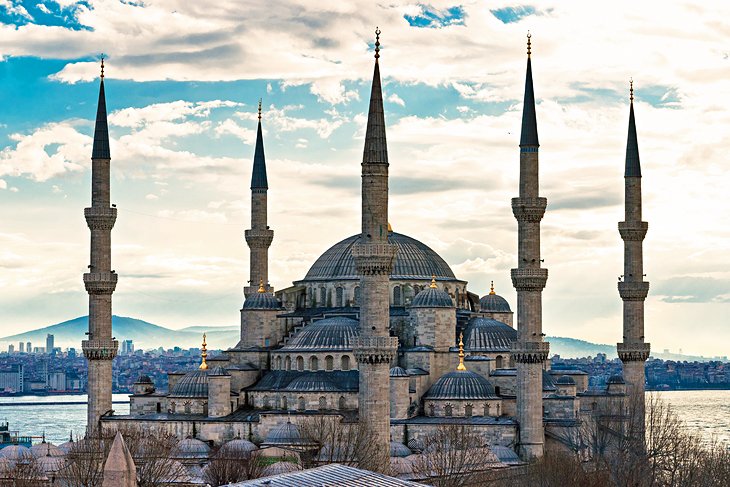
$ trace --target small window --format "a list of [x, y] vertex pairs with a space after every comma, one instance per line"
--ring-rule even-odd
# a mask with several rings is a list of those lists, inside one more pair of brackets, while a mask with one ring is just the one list
[[191, 403], [189, 402], [185, 402], [184, 405], [184, 409], [186, 414], [190, 414], [191, 412]]
[[327, 303], [327, 291], [325, 287], [321, 287], [320, 290], [320, 306], [324, 307]]
[[346, 399], [344, 396], [340, 396], [339, 401], [339, 409], [342, 410], [346, 409]]
[[468, 417], [472, 417], [473, 415], [473, 405], [469, 404], [468, 403], [465, 407], [465, 416]]
[[434, 404], [430, 404], [429, 406], [429, 410], [430, 414], [429, 415], [433, 417], [435, 414], [436, 409]]
[[336, 306], [339, 307], [343, 307], [344, 305], [344, 291], [342, 287], [337, 287], [336, 290]]
[[304, 411], [306, 409], [306, 405], [305, 398], [300, 396], [298, 400], [298, 408], [300, 411]]
[[328, 371], [332, 371], [334, 366], [333, 363], [333, 357], [329, 355], [325, 357], [325, 369]]
[[156, 411], [157, 413], [161, 413], [161, 403], [158, 402], [156, 405]]
[[279, 356], [277, 356], [275, 360], [275, 369], [277, 370], [281, 370], [281, 357]]
[[448, 417], [452, 417], [453, 415], [453, 408], [451, 404], [447, 404], [444, 409], [445, 411], [445, 416]]
[[401, 306], [402, 302], [401, 292], [401, 288], [399, 285], [395, 285], [393, 289], [393, 305], [396, 306]]
[[354, 306], [359, 306], [360, 304], [360, 287], [358, 286], [357, 285], [354, 289]]
[[174, 401], [170, 403], [170, 409], [171, 413], [176, 413], [176, 401], [175, 403]]
[[346, 371], [350, 370], [350, 357], [347, 355], [343, 355], [341, 359], [341, 370]]
[[485, 403], [483, 407], [483, 414], [486, 418], [486, 416], [490, 416], [490, 408], [488, 403]]
[[263, 399], [263, 406], [265, 409], [269, 409], [271, 407], [270, 402], [270, 400], [268, 396], [264, 396]]
[[495, 360], [496, 362], [496, 367], [497, 369], [501, 369], [504, 367], [504, 363], [503, 357], [502, 355], [498, 355]]
[[285, 368], [287, 371], [291, 370], [291, 357], [287, 356], [285, 359]]
[[288, 400], [286, 396], [282, 396], [281, 401], [282, 409], [287, 410], [288, 408]]
[[319, 396], [319, 409], [321, 410], [325, 410], [327, 407], [327, 403], [326, 398], [325, 396], [321, 396], [320, 398]]
[[304, 369], [304, 361], [303, 357], [299, 356], [296, 358], [296, 362], [297, 370], [299, 371], [303, 371]]
[[310, 359], [310, 370], [315, 371], [319, 370], [318, 363], [318, 358], [315, 356], [311, 356]]

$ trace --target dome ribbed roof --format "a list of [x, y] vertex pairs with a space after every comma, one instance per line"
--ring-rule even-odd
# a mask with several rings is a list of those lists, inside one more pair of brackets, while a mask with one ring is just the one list
[[466, 350], [477, 351], [492, 351], [509, 352], [512, 342], [517, 339], [517, 331], [508, 325], [499, 321], [493, 319], [480, 317], [475, 317], [470, 320], [465, 331], [464, 342]]
[[432, 288], [428, 287], [417, 294], [414, 298], [411, 304], [411, 307], [418, 308], [449, 308], [454, 307], [453, 299], [444, 291], [437, 288]]
[[169, 395], [176, 397], [208, 397], [208, 370], [196, 370], [185, 374], [173, 387]]
[[266, 477], [288, 473], [298, 471], [303, 469], [300, 466], [292, 462], [284, 461], [280, 461], [271, 464], [265, 467], [262, 471], [261, 476]]
[[32, 457], [31, 450], [23, 445], [11, 445], [0, 449], [0, 457], [5, 458], [9, 460], [19, 460], [28, 459]]
[[396, 367], [391, 368], [389, 372], [389, 376], [392, 377], [409, 377], [408, 374], [405, 369], [402, 368], [398, 366], [394, 366]]
[[572, 377], [564, 375], [563, 375], [556, 381], [555, 382], [556, 385], [576, 385], [575, 381]]
[[390, 441], [390, 457], [407, 457], [413, 453], [407, 446], [402, 443], [394, 441]]
[[284, 390], [290, 392], [333, 392], [340, 391], [340, 389], [334, 382], [330, 380], [326, 373], [320, 373], [314, 372], [312, 373], [308, 373], [296, 378], [289, 383]]
[[480, 307], [481, 311], [490, 312], [511, 312], [511, 309], [506, 299], [496, 294], [488, 294], [480, 299]]
[[230, 374], [221, 366], [216, 366], [211, 369], [208, 370], [208, 376], [229, 376]]
[[297, 425], [290, 422], [287, 422], [271, 429], [267, 435], [264, 443], [267, 445], [273, 445], [292, 446], [309, 444], [312, 443], [302, 438], [300, 431]]
[[359, 334], [359, 321], [345, 317], [333, 317], [317, 321], [303, 327], [285, 346], [281, 348], [281, 351], [305, 351], [328, 350], [352, 350], [351, 340]]
[[51, 443], [44, 442], [31, 446], [30, 451], [35, 457], [51, 456], [52, 457], [64, 456], [65, 454], [63, 450], [56, 446]]
[[259, 449], [256, 445], [250, 441], [238, 438], [227, 442], [222, 445], [219, 451], [224, 454], [228, 454], [253, 451]]
[[466, 400], [497, 399], [494, 388], [488, 380], [476, 373], [469, 371], [454, 371], [446, 374], [441, 377], [433, 384], [424, 397], [424, 399], [436, 400]]
[[255, 292], [246, 297], [243, 305], [243, 309], [252, 310], [277, 310], [282, 309], [282, 306], [273, 294], [269, 292]]
[[[456, 279], [448, 264], [435, 252], [424, 244], [412, 238], [402, 234], [391, 232], [388, 236], [388, 242], [398, 247], [390, 279], [426, 279], [430, 280], [433, 275], [438, 279], [452, 280]], [[331, 247], [318, 258], [305, 276], [304, 281], [313, 280], [359, 279], [351, 252], [351, 248], [361, 235], [358, 234], [345, 239]]]
[[171, 453], [171, 458], [176, 459], [207, 459], [210, 454], [210, 447], [205, 443], [200, 440], [193, 438], [187, 438], [180, 441], [173, 449]]

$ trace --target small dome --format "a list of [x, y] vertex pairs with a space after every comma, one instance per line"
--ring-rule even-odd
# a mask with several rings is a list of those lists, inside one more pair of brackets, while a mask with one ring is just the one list
[[498, 399], [493, 386], [488, 380], [480, 375], [470, 371], [454, 371], [446, 374], [441, 377], [433, 384], [424, 397], [424, 399], [435, 400], [468, 400], [491, 399]]
[[304, 326], [280, 351], [309, 351], [352, 350], [352, 340], [359, 335], [359, 321], [350, 318], [338, 316], [320, 320]]
[[58, 447], [62, 452], [64, 455], [69, 453], [73, 447], [75, 443], [71, 440], [66, 442], [65, 442], [58, 445]]
[[196, 370], [185, 374], [173, 387], [169, 395], [171, 397], [208, 397], [208, 370]]
[[58, 447], [50, 443], [44, 442], [31, 446], [30, 451], [33, 455], [37, 458], [44, 456], [48, 456], [57, 457], [64, 456], [65, 452]]
[[38, 466], [42, 469], [44, 473], [49, 474], [56, 473], [64, 467], [65, 463], [64, 459], [58, 456], [42, 456], [37, 459]]
[[287, 422], [271, 429], [266, 437], [264, 444], [268, 445], [287, 446], [295, 446], [308, 444], [311, 443], [302, 438], [300, 431], [297, 425], [287, 421]]
[[402, 443], [394, 441], [390, 441], [390, 457], [407, 457], [413, 453], [407, 446]]
[[147, 375], [144, 375], [144, 374], [139, 376], [135, 382], [135, 384], [153, 384], [153, 382], [151, 378]]
[[563, 375], [556, 381], [555, 382], [556, 385], [576, 385], [575, 380], [571, 377], [564, 375]]
[[607, 382], [609, 384], [625, 384], [625, 381], [623, 377], [619, 375], [614, 375], [610, 377], [609, 378]]
[[452, 298], [445, 291], [435, 288], [427, 287], [416, 295], [411, 303], [411, 307], [416, 308], [453, 308], [454, 304]]
[[247, 440], [241, 439], [234, 439], [223, 444], [218, 452], [223, 452], [223, 455], [233, 453], [250, 452], [258, 449], [258, 447], [253, 443]]
[[480, 307], [481, 311], [488, 312], [495, 312], [500, 313], [511, 312], [511, 309], [506, 299], [496, 294], [490, 294], [492, 293], [486, 295], [480, 299]]
[[277, 310], [282, 309], [282, 306], [273, 294], [269, 292], [255, 292], [246, 297], [243, 305], [243, 309], [250, 310]]
[[397, 366], [390, 369], [389, 374], [390, 377], [408, 377], [408, 374], [405, 369], [402, 368], [398, 366]]
[[477, 351], [502, 352], [509, 352], [512, 346], [512, 342], [517, 339], [517, 330], [502, 322], [493, 319], [480, 317], [474, 317], [469, 321], [464, 334], [464, 345], [466, 350]]
[[543, 381], [542, 379], [543, 392], [550, 391], [557, 391], [557, 387], [553, 378], [547, 371], [543, 370], [542, 373]]
[[340, 388], [331, 380], [326, 372], [313, 372], [311, 373], [306, 373], [294, 379], [288, 384], [284, 390], [290, 392], [333, 392], [340, 391]]
[[216, 366], [211, 369], [209, 369], [207, 374], [209, 377], [212, 376], [229, 376], [230, 374], [221, 366]]
[[174, 459], [193, 460], [207, 460], [210, 454], [210, 448], [206, 443], [194, 438], [187, 438], [180, 441], [173, 449], [170, 456]]
[[0, 449], [0, 457], [13, 461], [18, 460], [29, 459], [32, 455], [30, 449], [24, 446], [20, 445], [13, 445]]
[[301, 470], [301, 467], [297, 464], [291, 462], [285, 461], [280, 461], [271, 464], [267, 466], [262, 470], [261, 477], [266, 477], [288, 473]]

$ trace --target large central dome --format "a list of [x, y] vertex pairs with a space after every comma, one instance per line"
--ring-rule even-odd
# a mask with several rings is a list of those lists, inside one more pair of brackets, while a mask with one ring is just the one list
[[[421, 242], [405, 235], [392, 232], [388, 235], [389, 243], [394, 244], [397, 250], [391, 279], [431, 279], [433, 275], [438, 279], [456, 280], [455, 276], [446, 262], [433, 250]], [[359, 279], [351, 251], [352, 247], [361, 235], [357, 234], [341, 241], [330, 248], [317, 259], [305, 276], [304, 281], [325, 281], [345, 279]]]

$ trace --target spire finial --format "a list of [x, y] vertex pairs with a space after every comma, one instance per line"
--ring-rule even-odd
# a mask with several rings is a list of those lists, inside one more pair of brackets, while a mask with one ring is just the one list
[[263, 279], [261, 279], [259, 283], [258, 293], [265, 293], [266, 291], [266, 289], [264, 285]]
[[262, 100], [260, 97], [258, 104], [258, 120], [261, 121], [262, 115]]
[[380, 29], [376, 26], [375, 35], [376, 33], [375, 51], [375, 55], [376, 63], [377, 63], [380, 56], [380, 54], [379, 56], [380, 46], [379, 37], [381, 33]]
[[464, 356], [465, 358], [464, 349], [463, 336], [463, 332], [461, 332], [459, 338], [459, 365], [457, 366], [457, 370], [460, 371], [465, 371], [467, 370], [464, 364]]
[[431, 283], [429, 287], [432, 289], [436, 289], [437, 287], [436, 282], [435, 275], [432, 275], [432, 278]]
[[204, 332], [203, 336], [202, 349], [201, 356], [202, 360], [200, 365], [199, 368], [201, 370], [206, 370], [208, 369], [208, 365], [206, 361], [207, 359], [207, 350], [206, 335]]
[[102, 52], [101, 57], [101, 74], [100, 76], [102, 80], [105, 77], [104, 72], [104, 55]]
[[633, 78], [630, 78], [630, 102], [633, 103], [634, 99]]
[[528, 59], [531, 55], [531, 34], [529, 30], [528, 29], [527, 38], [527, 51]]
[[491, 295], [495, 295], [496, 294], [494, 290], [494, 281], [492, 279], [491, 283], [490, 292], [489, 294]]

